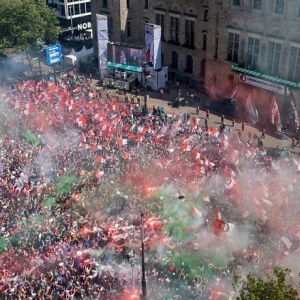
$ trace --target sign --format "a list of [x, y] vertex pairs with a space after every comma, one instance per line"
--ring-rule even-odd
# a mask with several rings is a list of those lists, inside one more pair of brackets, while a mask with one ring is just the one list
[[97, 28], [97, 36], [98, 54], [99, 68], [100, 78], [103, 79], [107, 73], [107, 47], [108, 41], [108, 23], [107, 16], [105, 15], [96, 14], [97, 24], [96, 22]]
[[258, 78], [242, 74], [239, 74], [239, 81], [247, 84], [261, 88], [278, 93], [284, 95], [286, 94], [286, 90], [285, 86], [275, 83], [271, 82]]
[[55, 44], [57, 45], [53, 45], [46, 48], [46, 52], [47, 64], [49, 65], [60, 62], [62, 61], [62, 57], [61, 46], [60, 44]]
[[146, 55], [146, 59], [145, 57], [146, 62], [152, 64], [155, 71], [156, 70], [161, 68], [161, 27], [157, 25], [150, 24], [146, 24], [145, 27], [145, 37]]
[[82, 30], [91, 29], [92, 27], [92, 26], [91, 22], [87, 22], [87, 23], [78, 24], [77, 26], [78, 30]]

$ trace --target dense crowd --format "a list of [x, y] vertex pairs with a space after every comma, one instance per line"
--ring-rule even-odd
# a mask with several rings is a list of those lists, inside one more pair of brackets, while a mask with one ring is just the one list
[[299, 192], [299, 162], [291, 158], [274, 161], [252, 136], [245, 142], [225, 124], [219, 128], [204, 126], [199, 118], [186, 114], [166, 114], [163, 109], [154, 107], [146, 112], [139, 104], [115, 102], [111, 95], [92, 90], [89, 80], [78, 76], [76, 72], [71, 72], [57, 82], [43, 80], [37, 83], [29, 81], [15, 86], [13, 91], [2, 96], [1, 104], [0, 223], [0, 299], [133, 299], [140, 294], [141, 270], [141, 211], [145, 216], [146, 273], [149, 299], [209, 299], [218, 295], [229, 295], [233, 276], [251, 270], [268, 272], [279, 262], [288, 265], [286, 258], [299, 256], [300, 214], [297, 196]]

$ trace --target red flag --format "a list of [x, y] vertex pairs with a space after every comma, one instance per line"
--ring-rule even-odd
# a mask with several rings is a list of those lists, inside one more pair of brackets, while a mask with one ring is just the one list
[[96, 162], [98, 163], [102, 163], [101, 164], [105, 163], [105, 161], [103, 157], [101, 156], [97, 156], [96, 158]]
[[130, 158], [130, 152], [125, 152], [124, 155], [124, 159], [129, 160]]

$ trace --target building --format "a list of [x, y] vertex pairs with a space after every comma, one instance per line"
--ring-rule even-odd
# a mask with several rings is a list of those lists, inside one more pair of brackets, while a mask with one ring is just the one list
[[77, 31], [87, 30], [91, 30], [92, 27], [91, 22], [91, 5], [90, 0], [47, 0], [48, 5], [57, 8], [58, 12], [58, 16], [60, 23], [61, 28], [62, 26], [62, 31], [68, 31], [77, 33]]
[[[162, 29], [162, 60], [164, 65], [168, 65], [170, 72], [175, 72], [176, 78], [199, 88], [204, 85], [211, 99], [218, 100], [229, 98], [236, 86], [237, 88], [236, 98], [244, 102], [250, 93], [257, 108], [261, 113], [268, 110], [271, 98], [275, 96], [280, 108], [291, 96], [295, 100], [298, 110], [300, 110], [300, 13], [300, 0], [294, 0], [160, 0], [91, 0], [93, 25], [96, 26], [96, 14], [104, 14], [108, 16], [109, 28], [109, 39], [112, 41], [144, 45], [144, 27], [146, 23], [159, 24]], [[94, 45], [96, 50], [97, 44], [95, 39]], [[93, 30], [96, 35], [95, 26]]]
[[299, 112], [300, 105], [300, 0], [218, 0], [209, 2], [208, 38], [207, 47], [211, 50], [207, 52], [207, 69], [205, 82], [211, 99], [220, 99], [229, 98], [232, 90], [237, 86], [237, 93], [236, 97], [240, 103], [244, 103], [250, 94], [261, 118], [269, 119], [271, 99], [275, 97], [281, 111], [284, 112], [288, 107], [289, 100], [293, 99]]
[[[164, 65], [168, 65], [170, 72], [176, 74], [177, 79], [193, 86], [203, 86], [205, 77], [205, 72], [208, 25], [208, 3], [211, 1], [203, 1], [165, 0], [161, 1], [147, 0], [114, 0], [110, 1], [104, 0], [91, 0], [92, 12], [92, 20], [94, 36], [96, 36], [96, 14], [103, 14], [108, 16], [108, 28], [110, 41], [141, 45], [145, 45], [144, 30], [144, 25], [147, 23], [160, 25], [162, 29], [162, 61]], [[97, 52], [97, 43], [95, 37], [94, 44], [96, 54]]]

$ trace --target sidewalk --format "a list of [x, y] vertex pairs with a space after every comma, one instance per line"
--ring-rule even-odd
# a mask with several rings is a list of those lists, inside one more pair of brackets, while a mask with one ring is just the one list
[[[171, 114], [189, 113], [192, 117], [196, 117], [200, 120], [199, 125], [204, 128], [204, 121], [206, 114], [206, 109], [209, 109], [210, 113], [208, 125], [210, 127], [219, 127], [221, 123], [221, 115], [224, 114], [225, 118], [225, 123], [231, 130], [231, 132], [236, 134], [242, 130], [242, 121], [238, 117], [234, 117], [236, 125], [232, 126], [232, 121], [233, 117], [219, 111], [213, 110], [205, 105], [210, 103], [207, 95], [201, 93], [200, 102], [198, 101], [189, 102], [188, 106], [179, 106], [177, 109], [167, 104], [177, 97], [177, 89], [172, 88], [169, 94], [164, 94], [162, 99], [158, 99], [160, 93], [151, 91], [146, 93], [149, 95], [147, 103], [148, 108], [151, 108], [155, 105], [164, 107], [164, 112]], [[291, 148], [291, 138], [286, 133], [273, 131], [266, 128], [266, 136], [263, 142], [265, 148], [287, 148], [293, 157], [298, 157], [298, 153], [300, 153], [300, 149], [297, 147], [294, 149]], [[248, 139], [248, 133], [251, 132], [252, 136], [255, 134], [261, 137], [262, 128], [245, 123], [245, 129], [242, 133], [242, 140], [245, 141]], [[192, 89], [182, 89], [182, 94], [184, 97], [187, 91], [191, 95], [196, 91]], [[141, 105], [144, 105], [144, 100], [143, 93], [140, 92], [141, 98]], [[124, 103], [124, 95], [119, 95], [120, 103]], [[196, 108], [198, 104], [201, 108], [198, 116], [196, 113]], [[96, 80], [93, 80], [92, 86], [96, 88]], [[115, 95], [115, 90], [110, 90], [113, 96]]]

